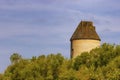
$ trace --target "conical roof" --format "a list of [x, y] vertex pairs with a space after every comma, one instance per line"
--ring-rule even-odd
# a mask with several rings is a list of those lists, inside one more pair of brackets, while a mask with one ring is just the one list
[[73, 40], [86, 39], [98, 40], [101, 41], [101, 40], [97, 33], [96, 32], [95, 27], [94, 27], [92, 22], [90, 21], [81, 21], [77, 28], [73, 34], [70, 40], [72, 41]]

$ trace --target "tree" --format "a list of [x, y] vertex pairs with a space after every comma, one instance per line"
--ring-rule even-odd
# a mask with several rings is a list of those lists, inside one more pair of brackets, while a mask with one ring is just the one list
[[21, 55], [20, 55], [17, 53], [13, 53], [10, 57], [10, 59], [11, 63], [15, 63], [19, 62], [22, 58]]
[[0, 74], [0, 80], [3, 80], [3, 74]]
[[77, 56], [74, 60], [74, 66], [73, 66], [75, 70], [79, 70], [79, 69], [81, 65], [85, 65], [89, 66], [90, 56], [88, 52], [84, 52], [79, 56]]
[[64, 58], [61, 54], [52, 54], [46, 55], [48, 56], [43, 55], [36, 57], [34, 56], [30, 59], [22, 59], [20, 55], [18, 53], [14, 53], [10, 58], [11, 62], [14, 63], [14, 64], [7, 67], [4, 74], [0, 74], [0, 80], [119, 80], [120, 78], [120, 46], [118, 45], [114, 46], [116, 45], [106, 44], [101, 45], [101, 47], [94, 49], [89, 52], [85, 52], [83, 53], [79, 56], [74, 59], [68, 59]]

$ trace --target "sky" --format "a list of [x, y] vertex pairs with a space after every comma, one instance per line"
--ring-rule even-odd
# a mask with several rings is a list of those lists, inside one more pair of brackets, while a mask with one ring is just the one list
[[94, 22], [93, 23], [95, 27], [96, 25], [96, 30], [99, 35], [101, 39], [101, 44], [104, 43], [119, 44], [120, 42], [120, 0], [0, 0], [0, 73], [4, 73], [4, 70], [11, 64], [10, 60], [10, 56], [14, 53], [18, 53], [24, 58], [30, 58], [33, 56], [47, 55], [51, 53], [55, 54], [60, 53], [67, 58], [71, 57], [70, 56], [70, 39], [74, 31], [82, 19], [83, 22], [85, 20]]

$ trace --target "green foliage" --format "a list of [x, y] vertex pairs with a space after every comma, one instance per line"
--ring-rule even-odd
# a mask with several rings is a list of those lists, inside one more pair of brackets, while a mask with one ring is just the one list
[[37, 56], [39, 57], [34, 56], [30, 59], [22, 59], [20, 55], [16, 53], [12, 54], [10, 58], [12, 64], [8, 66], [4, 73], [5, 74], [0, 74], [0, 80], [120, 80], [120, 45], [116, 45], [106, 44], [107, 43], [103, 44], [102, 43], [101, 47], [91, 50], [89, 53], [87, 52], [82, 53], [82, 54], [74, 59], [67, 59], [63, 57], [60, 53], [58, 54], [52, 54], [45, 56], [46, 55]]
[[3, 80], [3, 74], [0, 74], [0, 80]]
[[12, 63], [16, 63], [20, 61], [22, 59], [21, 55], [20, 55], [17, 53], [13, 53], [10, 57], [10, 59]]

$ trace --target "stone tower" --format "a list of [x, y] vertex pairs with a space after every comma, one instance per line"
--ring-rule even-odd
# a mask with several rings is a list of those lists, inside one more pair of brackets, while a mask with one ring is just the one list
[[73, 34], [70, 40], [71, 42], [71, 58], [74, 58], [79, 55], [83, 52], [88, 52], [93, 49], [100, 46], [100, 42], [101, 40], [96, 32], [95, 27], [94, 27], [92, 22], [90, 21], [81, 21], [77, 28]]

